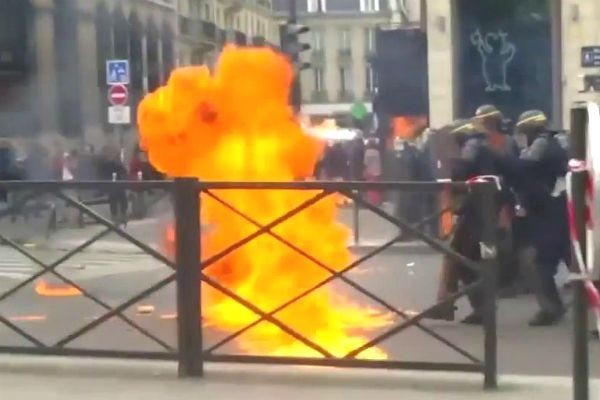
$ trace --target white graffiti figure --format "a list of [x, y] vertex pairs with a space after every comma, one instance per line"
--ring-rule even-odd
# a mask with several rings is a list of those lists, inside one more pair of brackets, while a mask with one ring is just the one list
[[504, 91], [511, 91], [511, 87], [507, 84], [507, 69], [509, 65], [514, 58], [516, 51], [515, 45], [507, 40], [508, 33], [500, 31], [486, 33], [484, 37], [478, 28], [470, 37], [472, 43], [477, 49], [480, 54], [482, 62], [482, 73], [487, 85], [485, 89], [487, 92]]

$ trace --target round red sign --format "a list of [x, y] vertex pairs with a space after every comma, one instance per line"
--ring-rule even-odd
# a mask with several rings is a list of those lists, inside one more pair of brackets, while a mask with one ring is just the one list
[[128, 91], [126, 85], [112, 85], [109, 89], [108, 96], [109, 102], [114, 106], [123, 106], [127, 104], [128, 100]]

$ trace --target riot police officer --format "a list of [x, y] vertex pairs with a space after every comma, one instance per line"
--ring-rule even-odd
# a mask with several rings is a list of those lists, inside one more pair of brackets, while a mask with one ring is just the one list
[[[499, 198], [498, 235], [498, 252], [499, 270], [498, 274], [501, 297], [510, 297], [515, 295], [519, 281], [519, 263], [515, 255], [514, 246], [515, 227], [513, 224], [515, 217], [514, 213], [516, 198], [509, 185], [503, 185]], [[476, 111], [473, 119], [475, 128], [486, 134], [487, 145], [493, 152], [515, 157], [519, 155], [520, 150], [516, 140], [509, 133], [507, 127], [508, 121], [494, 105], [482, 105]], [[487, 168], [494, 174], [498, 175], [502, 178], [502, 172], [495, 166]], [[492, 162], [492, 156], [488, 162]]]
[[[441, 129], [437, 134], [439, 145], [437, 157], [439, 162], [442, 158], [451, 171], [447, 177], [455, 181], [464, 181], [476, 175], [485, 175], [493, 173], [493, 158], [489, 153], [485, 134], [475, 130], [471, 120], [458, 120]], [[480, 258], [479, 246], [480, 226], [477, 209], [463, 193], [452, 193], [452, 207], [454, 211], [456, 220], [450, 243], [450, 248], [469, 259], [476, 260]], [[465, 266], [445, 256], [442, 265], [437, 298], [438, 302], [443, 301], [458, 290], [459, 280], [466, 286], [476, 281], [478, 277], [476, 273]], [[468, 297], [473, 312], [464, 319], [462, 323], [475, 324], [481, 323], [483, 299], [479, 290], [471, 292]], [[453, 320], [455, 308], [453, 304], [443, 308], [439, 308], [426, 316], [431, 319]]]
[[547, 117], [542, 111], [534, 110], [522, 113], [516, 125], [517, 134], [525, 136], [527, 146], [518, 159], [503, 157], [498, 158], [502, 167], [511, 178], [512, 182], [524, 204], [526, 215], [529, 244], [534, 252], [534, 261], [531, 266], [530, 274], [540, 309], [530, 322], [530, 326], [544, 326], [556, 324], [563, 316], [565, 309], [556, 284], [555, 278], [560, 262], [570, 263], [570, 248], [564, 179], [568, 165], [568, 156], [565, 148], [553, 133], [547, 130]]

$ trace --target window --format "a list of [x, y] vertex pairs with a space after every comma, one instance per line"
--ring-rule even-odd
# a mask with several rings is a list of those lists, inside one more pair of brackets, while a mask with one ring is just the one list
[[321, 92], [325, 90], [324, 87], [324, 73], [322, 68], [313, 68], [314, 78], [314, 88], [315, 92]]
[[375, 77], [373, 69], [371, 66], [367, 66], [366, 69], [366, 91], [369, 93], [374, 93], [376, 84], [375, 81]]
[[340, 70], [340, 92], [344, 95], [352, 93], [353, 85], [352, 72], [350, 68], [346, 67], [341, 67]]
[[325, 12], [326, 10], [326, 0], [308, 0], [307, 7], [308, 5], [308, 12], [312, 13], [321, 12]]
[[312, 46], [313, 50], [319, 51], [323, 50], [323, 31], [319, 30], [313, 30], [312, 33]]
[[380, 11], [380, 1], [378, 0], [361, 0], [361, 11], [364, 12], [376, 12]]
[[351, 31], [348, 29], [343, 29], [341, 30], [340, 31], [340, 40], [339, 45], [340, 50], [349, 50], [351, 47]]
[[365, 31], [365, 44], [367, 52], [374, 52], [376, 47], [376, 32], [374, 28], [366, 28]]
[[223, 26], [224, 22], [223, 17], [223, 13], [222, 9], [218, 8], [217, 7], [216, 22], [217, 24]]
[[331, 13], [356, 13], [360, 12], [361, 8], [361, 4], [360, 0], [327, 0], [327, 11]]

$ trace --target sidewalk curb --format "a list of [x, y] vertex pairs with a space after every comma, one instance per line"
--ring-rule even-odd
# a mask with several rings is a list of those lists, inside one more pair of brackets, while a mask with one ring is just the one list
[[[418, 241], [412, 242], [402, 242], [391, 245], [382, 252], [384, 254], [389, 252], [406, 254], [417, 255], [430, 255], [440, 253], [433, 249], [426, 243]], [[383, 240], [382, 241], [372, 242], [366, 241], [348, 245], [348, 247], [351, 251], [362, 252], [370, 252], [378, 249], [387, 242]]]
[[[135, 245], [123, 240], [124, 241], [97, 242], [84, 249], [81, 253], [119, 254], [143, 255], [147, 253]], [[429, 255], [438, 253], [424, 242], [405, 242], [394, 244], [382, 252], [384, 253], [389, 252], [416, 255]], [[24, 244], [25, 247], [34, 248], [38, 250], [57, 251], [62, 251], [67, 252], [84, 243], [83, 239], [82, 241], [66, 241], [57, 243], [39, 242], [28, 242]], [[380, 242], [364, 242], [356, 244], [348, 244], [348, 250], [356, 252], [369, 252], [377, 249], [386, 242], [382, 241]], [[156, 252], [161, 252], [164, 250], [155, 244], [149, 244]]]
[[[335, 398], [344, 398], [352, 394], [349, 398], [358, 398], [356, 392], [371, 393], [374, 399], [402, 398], [407, 399], [459, 398], [463, 399], [502, 398], [517, 400], [527, 400], [533, 398], [542, 398], [551, 400], [568, 398], [571, 391], [571, 379], [567, 377], [541, 377], [517, 375], [504, 375], [500, 377], [499, 388], [495, 391], [483, 391], [483, 377], [479, 374], [469, 374], [449, 372], [436, 372], [356, 369], [341, 369], [322, 367], [302, 369], [291, 366], [227, 364], [206, 363], [206, 377], [198, 380], [178, 380], [176, 362], [120, 360], [39, 356], [0, 355], [0, 378], [7, 382], [12, 380], [38, 382], [51, 388], [66, 384], [81, 385], [86, 388], [93, 382], [95, 390], [100, 390], [107, 396], [118, 387], [139, 394], [140, 398], [156, 389], [155, 385], [169, 385], [170, 398], [184, 398], [177, 393], [188, 395], [202, 388], [205, 394], [222, 398], [241, 398], [238, 391], [275, 388], [280, 395], [294, 393], [294, 399], [334, 392], [338, 394]], [[591, 393], [595, 394], [600, 388], [600, 380], [591, 380]], [[302, 388], [311, 390], [305, 397], [296, 395]], [[282, 398], [262, 395], [262, 399]]]

